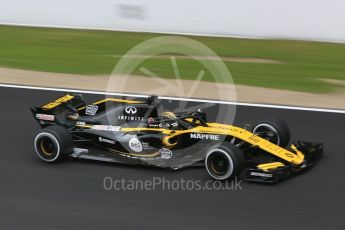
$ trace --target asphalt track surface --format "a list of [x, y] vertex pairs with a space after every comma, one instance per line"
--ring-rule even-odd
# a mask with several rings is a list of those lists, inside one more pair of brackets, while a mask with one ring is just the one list
[[[251, 183], [241, 183], [242, 190], [207, 190], [179, 191], [165, 190], [161, 187], [153, 191], [125, 191], [105, 190], [103, 186], [104, 177], [131, 180], [151, 180], [155, 177], [164, 178], [169, 181], [182, 179], [189, 180], [199, 180], [203, 183], [209, 179], [203, 168], [192, 168], [174, 172], [144, 167], [132, 167], [81, 160], [68, 160], [60, 164], [48, 165], [38, 160], [34, 153], [33, 144], [34, 135], [39, 129], [30, 112], [29, 107], [43, 104], [62, 93], [39, 90], [5, 88], [0, 87], [1, 118], [0, 147], [0, 229], [150, 229], [304, 229], [343, 229], [345, 222], [344, 215], [345, 143], [344, 114], [277, 109], [246, 107], [241, 106], [237, 107], [236, 123], [241, 125], [269, 116], [277, 116], [286, 120], [292, 132], [292, 140], [318, 141], [325, 144], [325, 156], [316, 167], [304, 174], [273, 186]], [[85, 95], [85, 100], [91, 102], [101, 96]]]

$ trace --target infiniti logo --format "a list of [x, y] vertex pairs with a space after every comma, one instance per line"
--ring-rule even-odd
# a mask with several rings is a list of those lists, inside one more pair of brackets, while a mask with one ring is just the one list
[[133, 106], [129, 106], [125, 108], [125, 112], [128, 114], [136, 114], [137, 112], [137, 108]]

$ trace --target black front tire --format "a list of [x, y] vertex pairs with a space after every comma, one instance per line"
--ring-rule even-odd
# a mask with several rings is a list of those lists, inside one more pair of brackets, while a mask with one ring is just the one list
[[73, 141], [72, 136], [67, 129], [61, 126], [57, 125], [53, 125], [43, 129], [36, 135], [34, 142], [35, 151], [38, 157], [43, 161], [49, 163], [53, 163], [61, 161], [67, 158], [67, 156], [73, 153]]
[[245, 165], [245, 160], [244, 155], [241, 150], [232, 144], [228, 143], [222, 143], [221, 145], [212, 147], [206, 154], [205, 162], [205, 166], [208, 173], [213, 179], [222, 181], [225, 180], [229, 180], [233, 179], [240, 174], [243, 169]]
[[[282, 147], [286, 147], [288, 144], [290, 140], [290, 131], [287, 125], [283, 120], [276, 118], [272, 118], [268, 119], [265, 119], [258, 122], [253, 128], [252, 132], [266, 139], [267, 139], [273, 143]], [[270, 132], [274, 134], [274, 136], [270, 138], [268, 137], [265, 138], [265, 132]]]

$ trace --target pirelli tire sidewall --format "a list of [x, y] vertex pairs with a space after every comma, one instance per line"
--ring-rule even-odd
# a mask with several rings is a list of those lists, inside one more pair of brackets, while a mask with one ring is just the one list
[[36, 154], [41, 160], [48, 163], [52, 163], [59, 162], [67, 158], [67, 156], [73, 153], [73, 141], [72, 136], [69, 131], [65, 128], [61, 126], [57, 125], [53, 125], [43, 129], [36, 135], [34, 142], [34, 146]]
[[[223, 143], [219, 145], [211, 147], [208, 151], [207, 150], [205, 161], [205, 166], [208, 173], [213, 179], [222, 181], [226, 180], [230, 180], [233, 179], [241, 173], [245, 166], [245, 158], [243, 152], [238, 148], [237, 147], [230, 143]], [[229, 166], [227, 171], [223, 173], [220, 174], [215, 172], [214, 167], [212, 167], [212, 164], [215, 159], [216, 154], [219, 157], [223, 157], [224, 160], [227, 161], [228, 166]]]

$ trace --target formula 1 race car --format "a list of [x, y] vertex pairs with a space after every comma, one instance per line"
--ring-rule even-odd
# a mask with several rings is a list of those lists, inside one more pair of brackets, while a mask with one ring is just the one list
[[321, 158], [323, 151], [322, 144], [299, 141], [287, 147], [290, 137], [289, 129], [283, 121], [278, 119], [264, 120], [253, 126], [251, 130], [230, 125], [207, 122], [206, 115], [203, 111], [171, 113], [167, 111], [159, 113], [157, 107], [158, 98], [153, 96], [142, 101], [108, 98], [89, 105], [85, 104], [81, 95], [66, 94], [54, 101], [39, 107], [31, 108], [32, 113], [42, 128], [35, 138], [34, 145], [37, 156], [45, 162], [51, 163], [60, 161], [68, 157], [132, 164], [150, 165], [164, 168], [179, 169], [184, 167], [201, 165], [205, 167], [209, 175], [216, 180], [228, 180], [238, 176], [246, 180], [261, 182], [274, 183], [297, 174], [313, 166]]

